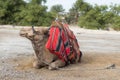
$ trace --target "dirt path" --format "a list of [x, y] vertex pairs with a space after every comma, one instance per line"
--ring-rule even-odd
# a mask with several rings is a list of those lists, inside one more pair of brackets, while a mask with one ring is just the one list
[[[102, 31], [86, 30], [78, 28], [71, 28], [74, 32], [75, 33], [79, 43], [81, 51], [83, 51], [83, 55], [82, 62], [80, 63], [71, 65], [66, 67], [61, 70], [53, 71], [51, 71], [45, 68], [40, 69], [36, 69], [32, 68], [32, 61], [34, 52], [32, 48], [32, 46], [29, 40], [26, 39], [19, 36], [19, 29], [15, 29], [9, 28], [11, 29], [4, 28], [0, 28], [0, 80], [119, 80], [120, 78], [120, 32], [112, 32]], [[115, 64], [115, 67], [114, 65], [113, 69], [105, 69], [108, 67], [113, 64]]]

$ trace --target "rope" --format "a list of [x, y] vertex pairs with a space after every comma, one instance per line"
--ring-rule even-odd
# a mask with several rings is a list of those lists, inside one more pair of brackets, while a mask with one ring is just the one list
[[113, 70], [118, 69], [116, 70], [120, 69], [120, 68], [116, 68], [116, 65], [114, 64], [112, 64], [104, 68], [94, 68], [96, 69], [86, 68], [74, 69], [68, 69], [56, 67], [51, 66], [50, 64], [44, 61], [42, 61], [43, 63], [53, 68], [55, 69], [53, 70], [57, 70], [68, 71], [72, 71], [81, 70], [86, 71], [84, 70], [91, 71], [100, 70], [104, 70], [115, 69]]

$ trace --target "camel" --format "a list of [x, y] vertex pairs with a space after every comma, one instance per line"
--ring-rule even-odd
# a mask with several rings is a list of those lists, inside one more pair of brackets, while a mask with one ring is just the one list
[[33, 67], [38, 69], [44, 67], [44, 66], [48, 66], [48, 69], [52, 70], [55, 69], [62, 67], [63, 67], [67, 64], [59, 59], [58, 58], [57, 56], [50, 53], [49, 50], [48, 51], [45, 47], [45, 44], [48, 38], [47, 31], [48, 33], [48, 28], [44, 27], [35, 27], [37, 28], [32, 29], [34, 28], [22, 28], [20, 31], [20, 36], [25, 37], [30, 40], [33, 46], [33, 48], [35, 52], [35, 61], [33, 63]]
[[[20, 36], [25, 37], [30, 40], [33, 46], [33, 48], [35, 52], [35, 61], [33, 63], [33, 67], [38, 69], [44, 67], [44, 66], [48, 66], [48, 69], [52, 70], [60, 68], [65, 66], [69, 64], [64, 61], [60, 60], [60, 58], [54, 54], [53, 54], [47, 49], [46, 49], [45, 45], [47, 41], [49, 36], [48, 33], [48, 29], [50, 28], [46, 27], [39, 27], [33, 28], [35, 27], [30, 27], [28, 28], [22, 28], [20, 32]], [[77, 60], [76, 62], [81, 62], [80, 61], [82, 55], [81, 51], [79, 52], [79, 47], [77, 47], [77, 45], [76, 46], [74, 39], [72, 42], [74, 47], [76, 47], [74, 50], [76, 49], [77, 52], [80, 53], [80, 55], [75, 57], [77, 58], [74, 60], [71, 60], [74, 62], [70, 62], [73, 63], [76, 61], [75, 60]], [[57, 23], [56, 25], [54, 21], [53, 25], [56, 26], [57, 26]], [[73, 57], [75, 55], [72, 55], [69, 57]], [[63, 25], [61, 24], [60, 24], [61, 26]]]

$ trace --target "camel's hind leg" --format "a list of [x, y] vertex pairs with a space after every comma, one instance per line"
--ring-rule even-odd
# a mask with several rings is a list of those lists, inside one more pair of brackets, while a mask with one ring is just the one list
[[67, 64], [66, 63], [59, 59], [57, 59], [57, 60], [53, 62], [49, 65], [48, 69], [53, 70], [63, 67]]

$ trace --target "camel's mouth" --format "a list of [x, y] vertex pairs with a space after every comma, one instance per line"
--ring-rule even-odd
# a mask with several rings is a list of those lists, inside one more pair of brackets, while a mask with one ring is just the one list
[[24, 33], [20, 33], [20, 36], [25, 37], [27, 35]]

